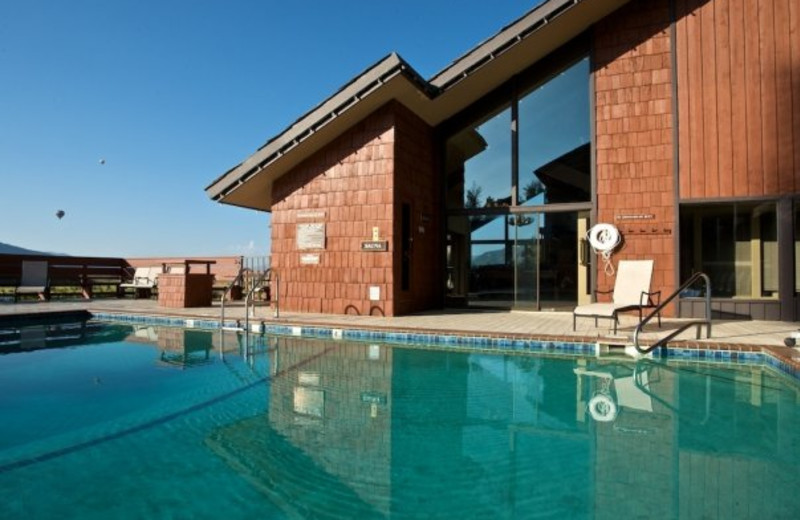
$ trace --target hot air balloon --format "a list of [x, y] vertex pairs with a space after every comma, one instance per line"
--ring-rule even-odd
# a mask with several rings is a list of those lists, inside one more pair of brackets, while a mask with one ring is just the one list
[[59, 220], [63, 218], [65, 215], [65, 211], [63, 210], [58, 210], [55, 214], [56, 216]]

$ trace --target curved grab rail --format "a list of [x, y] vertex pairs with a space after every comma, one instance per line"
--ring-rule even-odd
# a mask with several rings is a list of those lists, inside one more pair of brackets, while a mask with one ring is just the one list
[[[633, 338], [634, 346], [639, 353], [646, 354], [659, 347], [663, 346], [668, 342], [692, 326], [697, 326], [697, 339], [700, 339], [701, 327], [705, 324], [707, 331], [707, 338], [711, 338], [711, 289], [710, 278], [702, 272], [699, 272], [694, 274], [667, 298], [652, 310], [637, 326], [634, 331]], [[639, 341], [639, 334], [648, 322], [683, 291], [701, 279], [703, 280], [705, 287], [705, 319], [701, 320], [696, 320], [685, 323], [676, 330], [662, 338], [652, 345], [645, 347], [640, 346]]]
[[227, 299], [234, 286], [241, 282], [243, 278], [245, 271], [245, 267], [241, 266], [239, 272], [236, 277], [228, 286], [225, 291], [224, 291], [220, 301], [221, 314], [220, 321], [220, 330], [224, 329], [225, 317], [225, 302]]
[[[262, 284], [265, 280], [270, 286], [273, 279], [278, 284], [278, 277], [277, 273], [273, 273], [272, 268], [268, 268], [256, 279], [245, 297], [245, 330], [249, 332], [249, 322], [251, 311], [255, 311], [253, 307], [251, 310], [252, 295], [258, 290], [262, 289]], [[274, 317], [279, 317], [279, 303], [277, 297], [277, 286], [276, 288]]]

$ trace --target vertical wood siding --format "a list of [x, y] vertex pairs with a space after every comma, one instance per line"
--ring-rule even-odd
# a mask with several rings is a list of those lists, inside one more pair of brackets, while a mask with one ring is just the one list
[[680, 196], [682, 200], [721, 197], [775, 196], [800, 192], [800, 147], [796, 144], [800, 136], [800, 4], [795, 0], [677, 0], [676, 38], [678, 87]]

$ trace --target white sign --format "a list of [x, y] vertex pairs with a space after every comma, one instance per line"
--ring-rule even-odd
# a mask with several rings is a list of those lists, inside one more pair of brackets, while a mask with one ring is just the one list
[[315, 210], [305, 210], [297, 212], [297, 219], [312, 219], [317, 220], [325, 218], [325, 211]]
[[297, 224], [297, 232], [296, 239], [298, 249], [304, 250], [313, 249], [325, 249], [325, 223], [308, 223], [306, 224]]
[[370, 345], [369, 346], [368, 355], [368, 359], [373, 360], [378, 360], [380, 359], [380, 355], [381, 349], [380, 345], [374, 344]]
[[380, 287], [378, 286], [370, 286], [369, 289], [369, 300], [372, 301], [379, 301], [380, 299]]
[[300, 265], [318, 265], [320, 262], [320, 254], [302, 254], [300, 257]]

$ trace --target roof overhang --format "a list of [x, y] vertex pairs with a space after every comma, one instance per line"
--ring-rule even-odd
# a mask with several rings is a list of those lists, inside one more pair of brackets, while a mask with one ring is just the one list
[[458, 59], [428, 81], [423, 80], [399, 55], [392, 54], [375, 64], [268, 142], [247, 159], [218, 178], [206, 188], [207, 194], [215, 201], [269, 212], [273, 203], [272, 186], [276, 180], [383, 105], [392, 100], [400, 102], [431, 126], [435, 126], [462, 110], [583, 32], [629, 0], [549, 0], [531, 11]]

